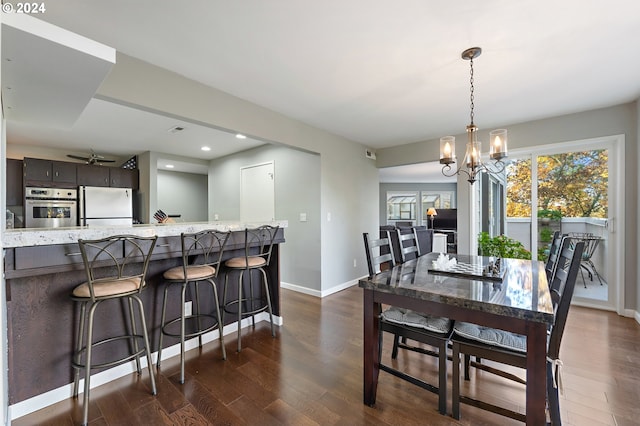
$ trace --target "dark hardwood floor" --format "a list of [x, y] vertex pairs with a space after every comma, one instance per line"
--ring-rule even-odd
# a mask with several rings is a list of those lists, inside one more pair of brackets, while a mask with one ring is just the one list
[[[273, 339], [267, 322], [244, 331], [242, 353], [236, 353], [235, 333], [226, 337], [228, 359], [223, 362], [217, 341], [188, 353], [185, 385], [178, 384], [179, 364], [177, 357], [165, 361], [157, 377], [158, 396], [149, 394], [147, 375], [131, 375], [91, 390], [90, 425], [199, 425], [203, 424], [256, 425], [499, 425], [523, 424], [468, 406], [462, 405], [460, 422], [437, 413], [437, 396], [381, 371], [376, 408], [362, 404], [362, 294], [360, 288], [354, 287], [322, 299], [282, 289], [282, 309], [284, 324]], [[637, 425], [640, 413], [640, 326], [632, 319], [620, 317], [614, 313], [571, 307], [562, 349], [564, 392], [561, 403], [564, 424], [573, 426], [606, 425]], [[466, 393], [521, 409], [524, 405], [524, 387], [484, 372], [472, 370], [471, 381], [463, 383], [462, 389]], [[76, 425], [81, 417], [80, 402], [69, 399], [13, 421], [12, 425]], [[435, 382], [436, 359], [404, 351], [399, 355], [397, 363]], [[390, 339], [386, 338], [383, 356], [390, 357]]]

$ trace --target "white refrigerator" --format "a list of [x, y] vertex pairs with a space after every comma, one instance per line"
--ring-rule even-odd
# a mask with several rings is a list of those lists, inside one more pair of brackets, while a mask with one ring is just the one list
[[79, 219], [79, 225], [84, 226], [131, 226], [133, 223], [133, 201], [132, 190], [128, 188], [95, 187], [85, 186], [80, 186], [78, 191]]

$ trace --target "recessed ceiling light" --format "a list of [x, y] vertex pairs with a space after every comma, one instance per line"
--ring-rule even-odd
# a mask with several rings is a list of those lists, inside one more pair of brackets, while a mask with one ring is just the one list
[[164, 167], [171, 169], [175, 168], [174, 167], [174, 165], [172, 164], [166, 164], [166, 166]]
[[246, 136], [242, 134], [236, 134], [236, 136], [235, 134], [236, 138], [241, 139], [246, 139]]
[[205, 146], [201, 147], [201, 150], [204, 151], [210, 151], [211, 149], [211, 148], [207, 146]]

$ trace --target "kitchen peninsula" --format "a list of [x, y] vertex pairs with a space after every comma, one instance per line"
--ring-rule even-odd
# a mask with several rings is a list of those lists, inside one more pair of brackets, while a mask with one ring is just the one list
[[[119, 227], [77, 227], [46, 229], [20, 229], [8, 230], [3, 234], [4, 262], [7, 301], [9, 365], [9, 405], [19, 404], [50, 391], [58, 390], [57, 394], [70, 395], [64, 387], [73, 382], [71, 362], [74, 329], [78, 313], [69, 296], [75, 286], [87, 280], [77, 242], [78, 238], [95, 239], [118, 234], [129, 234], [143, 236], [159, 236], [147, 273], [147, 288], [142, 294], [152, 348], [157, 351], [163, 287], [162, 273], [166, 270], [182, 263], [180, 234], [196, 232], [206, 229], [228, 230], [232, 232], [224, 255], [224, 259], [244, 254], [244, 228], [267, 224], [280, 227], [268, 271], [274, 316], [280, 316], [279, 289], [279, 244], [284, 243], [284, 231], [288, 221], [249, 223], [220, 221], [213, 222], [123, 226]], [[96, 313], [97, 333], [107, 333], [124, 325], [109, 316], [106, 310]], [[164, 347], [175, 345], [178, 339], [164, 339]], [[177, 303], [174, 311], [167, 315], [179, 315]], [[226, 323], [233, 323], [233, 318], [229, 314]]]

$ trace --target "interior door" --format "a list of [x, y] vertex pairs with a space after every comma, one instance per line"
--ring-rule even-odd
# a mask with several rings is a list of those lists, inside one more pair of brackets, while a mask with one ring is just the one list
[[245, 222], [270, 221], [275, 220], [275, 187], [274, 162], [270, 162], [241, 168], [240, 189], [240, 221]]

